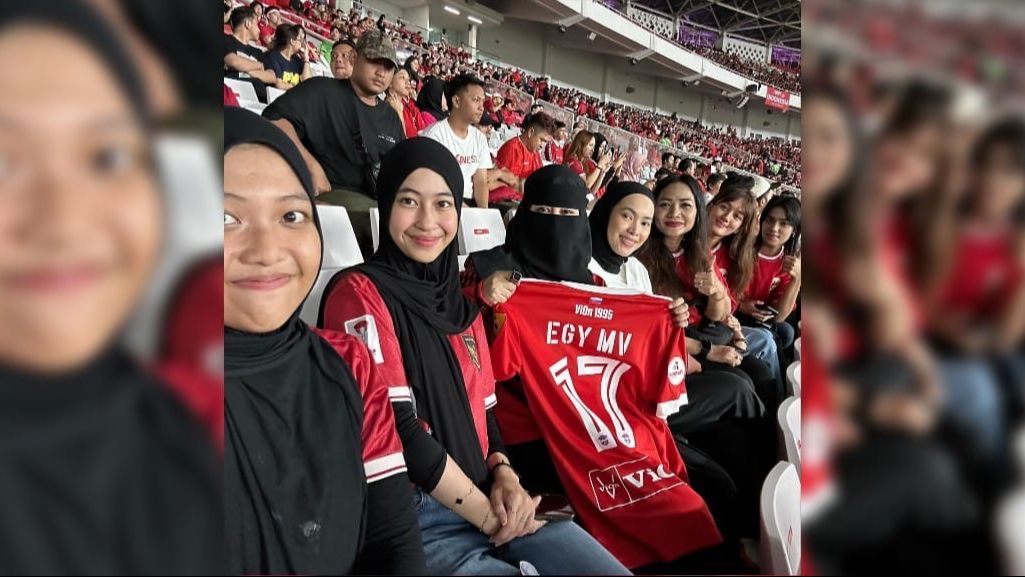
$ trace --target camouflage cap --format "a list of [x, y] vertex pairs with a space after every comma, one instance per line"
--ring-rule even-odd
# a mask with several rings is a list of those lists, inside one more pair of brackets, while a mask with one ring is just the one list
[[360, 37], [356, 45], [356, 52], [367, 60], [378, 60], [382, 59], [390, 61], [397, 68], [399, 65], [395, 49], [389, 37], [379, 30], [375, 29], [366, 32]]

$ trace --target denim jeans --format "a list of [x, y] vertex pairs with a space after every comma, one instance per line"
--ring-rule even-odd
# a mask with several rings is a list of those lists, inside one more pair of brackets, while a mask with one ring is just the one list
[[780, 367], [777, 345], [773, 333], [767, 329], [763, 328], [749, 327], [744, 326], [742, 329], [744, 336], [748, 344], [747, 354], [765, 362], [769, 367], [772, 374], [778, 381], [783, 382]]
[[972, 434], [976, 443], [988, 456], [997, 457], [1005, 448], [1003, 409], [1000, 389], [996, 376], [986, 361], [980, 360], [948, 357], [939, 359], [940, 375], [945, 393], [944, 409], [955, 422], [959, 423], [964, 430]]
[[423, 541], [429, 573], [439, 575], [557, 575], [561, 574], [630, 575], [629, 571], [577, 524], [572, 522], [549, 523], [534, 534], [516, 539], [501, 547], [494, 547], [478, 529], [417, 488], [413, 492], [413, 500]]

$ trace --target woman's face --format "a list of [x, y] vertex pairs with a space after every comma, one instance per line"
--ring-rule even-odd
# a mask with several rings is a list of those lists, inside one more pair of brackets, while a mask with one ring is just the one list
[[709, 216], [710, 232], [712, 236], [716, 236], [722, 239], [735, 233], [743, 226], [745, 219], [743, 208], [744, 203], [740, 199], [729, 202], [712, 203], [709, 208]]
[[150, 161], [148, 142], [129, 101], [105, 63], [83, 43], [56, 29], [26, 25], [6, 29], [0, 36], [0, 57], [33, 70], [61, 70], [61, 74], [41, 74], [31, 82], [0, 81], [0, 363], [45, 372], [66, 371], [94, 359], [121, 329], [144, 290], [154, 268], [163, 231], [158, 187]]
[[667, 239], [676, 240], [681, 238], [695, 226], [697, 212], [697, 205], [694, 194], [686, 184], [678, 182], [665, 187], [658, 196], [654, 212], [654, 221], [656, 226]]
[[988, 157], [979, 168], [980, 173], [978, 177], [979, 189], [979, 207], [983, 215], [989, 219], [996, 221], [1006, 219], [1022, 201], [1025, 196], [1025, 169], [1016, 163], [1015, 154], [1006, 146], [994, 147]]
[[932, 183], [938, 169], [940, 139], [942, 135], [937, 126], [924, 126], [905, 134], [890, 135], [881, 139], [876, 149], [875, 181], [877, 190], [887, 199], [896, 200], [921, 191]]
[[410, 80], [408, 72], [400, 68], [395, 74], [392, 79], [391, 88], [394, 93], [403, 98], [408, 98], [410, 95]]
[[389, 225], [389, 234], [404, 255], [417, 262], [427, 264], [434, 262], [455, 238], [458, 230], [458, 215], [453, 192], [439, 174], [427, 168], [420, 168], [411, 173], [400, 186], [393, 205]]
[[783, 246], [790, 239], [794, 232], [794, 228], [787, 217], [786, 211], [781, 207], [777, 206], [770, 211], [762, 221], [760, 233], [763, 246], [772, 250], [776, 250]]
[[802, 197], [806, 202], [821, 201], [829, 194], [834, 193], [847, 177], [850, 171], [854, 156], [854, 145], [844, 113], [839, 105], [823, 98], [817, 98], [810, 101], [803, 111], [802, 118], [802, 172], [801, 179]]
[[266, 333], [280, 328], [299, 307], [317, 278], [321, 256], [321, 243], [313, 218], [314, 208], [295, 173], [281, 156], [267, 146], [248, 144], [234, 147], [224, 156], [224, 322], [227, 327], [254, 333]]
[[592, 158], [595, 147], [595, 138], [590, 138], [587, 142], [584, 149], [583, 153], [585, 158]]
[[609, 245], [615, 253], [621, 257], [629, 257], [642, 246], [650, 234], [654, 211], [654, 202], [646, 196], [641, 194], [632, 194], [622, 199], [613, 209], [610, 218], [607, 232]]

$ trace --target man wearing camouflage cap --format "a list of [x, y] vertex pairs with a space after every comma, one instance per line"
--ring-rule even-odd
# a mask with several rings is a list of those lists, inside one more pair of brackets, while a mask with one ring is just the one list
[[265, 109], [264, 115], [285, 132], [298, 146], [311, 171], [319, 201], [346, 207], [365, 257], [371, 252], [369, 209], [376, 206], [376, 195], [370, 174], [375, 172], [382, 156], [404, 137], [402, 122], [393, 109], [379, 97], [390, 85], [398, 64], [395, 50], [390, 39], [382, 32], [376, 29], [364, 33], [356, 43], [356, 58], [351, 77], [347, 80], [324, 77], [310, 78], [281, 96]]

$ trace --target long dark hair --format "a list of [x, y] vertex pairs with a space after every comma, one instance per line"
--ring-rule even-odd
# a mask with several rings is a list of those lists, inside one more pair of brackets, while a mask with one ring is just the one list
[[762, 211], [759, 221], [758, 233], [755, 243], [754, 249], [756, 253], [762, 247], [763, 241], [761, 234], [761, 228], [771, 211], [776, 208], [781, 208], [786, 215], [787, 222], [793, 227], [793, 233], [790, 239], [785, 243], [784, 252], [789, 255], [795, 254], [794, 248], [799, 243], [801, 231], [801, 205], [800, 200], [793, 196], [785, 195], [776, 197], [769, 201]]
[[719, 192], [708, 205], [709, 214], [713, 206], [741, 201], [744, 221], [739, 230], [721, 240], [723, 250], [729, 250], [730, 264], [726, 276], [730, 291], [734, 294], [743, 294], [753, 275], [755, 238], [758, 232], [758, 211], [757, 202], [751, 193], [749, 184], [752, 179], [730, 175], [722, 185]]
[[[1014, 171], [1025, 172], [1025, 123], [1021, 119], [1008, 117], [997, 121], [988, 127], [979, 138], [972, 152], [972, 162], [976, 170], [982, 171], [996, 150], [1005, 149], [1010, 153]], [[1019, 204], [1012, 209], [1011, 220], [1018, 227], [1025, 225], [1025, 197]], [[965, 200], [963, 211], [969, 213], [975, 210], [980, 198], [979, 194], [971, 194]]]
[[[656, 206], [663, 191], [673, 184], [682, 184], [690, 190], [694, 199], [696, 210], [694, 224], [690, 231], [684, 234], [681, 244], [684, 258], [689, 270], [695, 273], [707, 270], [709, 262], [709, 253], [705, 202], [699, 183], [688, 175], [666, 177], [658, 182], [653, 190]], [[665, 244], [665, 235], [656, 224], [651, 227], [650, 237], [638, 252], [636, 256], [648, 270], [654, 292], [661, 295], [676, 297], [683, 296], [683, 285], [677, 274], [675, 259]]]
[[274, 37], [268, 49], [268, 53], [282, 50], [292, 41], [298, 38], [303, 31], [302, 25], [294, 24], [281, 24], [276, 28]]

